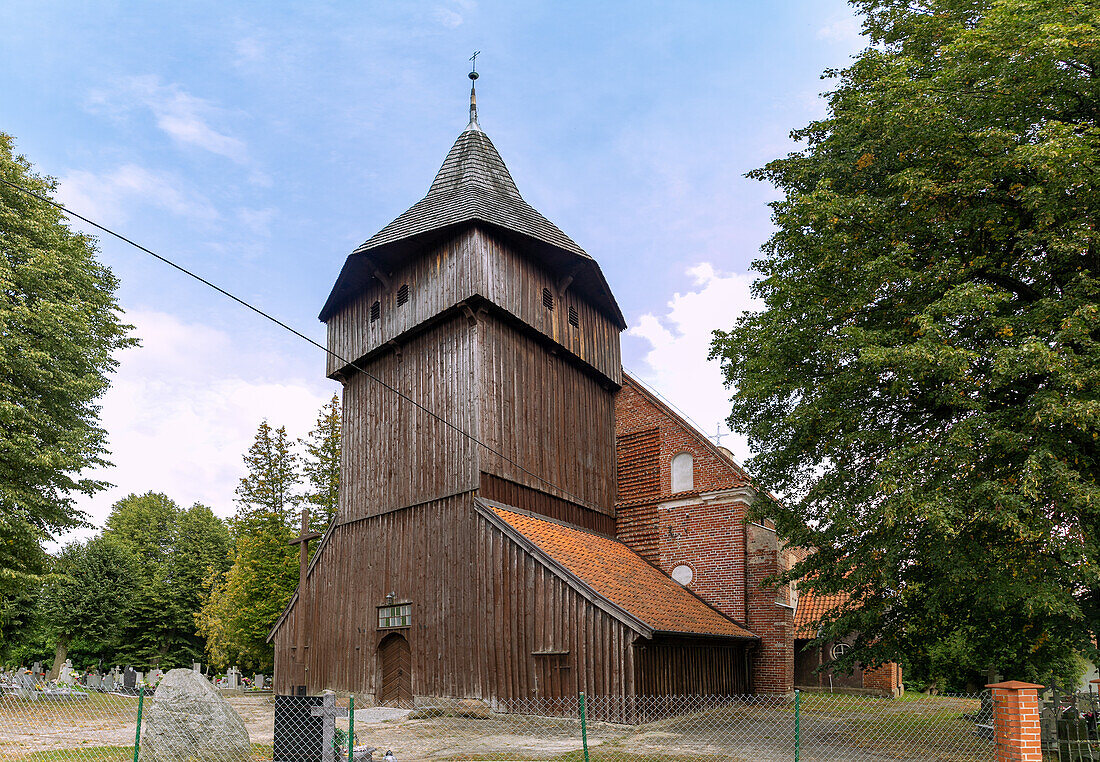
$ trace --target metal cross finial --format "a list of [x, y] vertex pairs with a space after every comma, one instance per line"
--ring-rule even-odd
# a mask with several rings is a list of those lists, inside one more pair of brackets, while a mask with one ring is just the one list
[[722, 433], [722, 422], [718, 422], [715, 438], [716, 444], [720, 446], [722, 437], [726, 436], [729, 433]]
[[476, 58], [481, 52], [476, 50], [470, 58], [472, 66], [468, 76], [471, 81], [470, 110], [470, 120], [467, 129], [471, 129], [480, 130], [477, 119], [477, 114], [475, 84], [479, 76], [476, 70]]

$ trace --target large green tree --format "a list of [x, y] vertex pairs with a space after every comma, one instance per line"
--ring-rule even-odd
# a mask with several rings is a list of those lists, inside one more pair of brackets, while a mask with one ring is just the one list
[[302, 472], [305, 477], [306, 489], [303, 498], [311, 506], [310, 525], [314, 531], [325, 532], [337, 514], [339, 493], [341, 438], [341, 410], [339, 396], [335, 394], [320, 410], [314, 427], [309, 433], [306, 439], [300, 440], [306, 454], [302, 461]]
[[1080, 649], [1092, 649], [1098, 624], [1100, 515], [1100, 162], [1100, 4], [1059, 0], [856, 0], [873, 44], [833, 78], [826, 117], [794, 133], [805, 148], [750, 174], [777, 186], [783, 197], [772, 205], [776, 230], [755, 267], [761, 274], [754, 291], [766, 306], [715, 337], [713, 349], [734, 389], [731, 426], [746, 434], [757, 455], [749, 466], [783, 501], [758, 504], [792, 542], [816, 550], [791, 572], [808, 590], [849, 592], [852, 603], [830, 620], [824, 635], [858, 632], [857, 646], [845, 661], [903, 658], [918, 670], [933, 671], [932, 661], [947, 648], [976, 673], [992, 667], [1015, 678], [1043, 677]]
[[42, 608], [57, 645], [49, 679], [55, 679], [74, 639], [81, 639], [101, 655], [108, 655], [107, 649], [120, 643], [124, 622], [129, 618], [135, 589], [140, 576], [140, 561], [127, 547], [112, 537], [98, 537], [87, 541], [71, 543], [61, 550], [52, 562], [52, 573], [47, 577], [42, 590]]
[[232, 661], [246, 668], [269, 670], [273, 665], [273, 650], [266, 640], [268, 633], [290, 599], [298, 580], [297, 550], [289, 543], [297, 535], [298, 521], [296, 509], [300, 501], [298, 490], [299, 469], [298, 458], [283, 426], [275, 430], [264, 420], [245, 459], [247, 470], [236, 491], [238, 511], [230, 521], [234, 540], [234, 561], [226, 573], [212, 577], [209, 582], [211, 591], [195, 619], [200, 633], [206, 640], [207, 654], [216, 666], [227, 666]]
[[[115, 297], [117, 280], [97, 259], [94, 239], [70, 230], [58, 209], [0, 182], [0, 634], [16, 611], [13, 604], [47, 563], [40, 544], [49, 537], [84, 523], [74, 501], [77, 494], [93, 494], [105, 484], [79, 475], [86, 469], [106, 465], [106, 434], [98, 424], [98, 401], [109, 385], [108, 374], [117, 366], [114, 351], [131, 343]], [[57, 182], [34, 173], [28, 160], [14, 154], [12, 138], [0, 132], [0, 178], [52, 198]]]
[[164, 494], [151, 492], [143, 495], [130, 495], [114, 504], [103, 535], [127, 547], [140, 563], [122, 644], [114, 656], [116, 661], [145, 668], [187, 666], [204, 652], [204, 643], [196, 631], [194, 616], [210, 592], [210, 574], [224, 572], [229, 566], [230, 535], [227, 526], [205, 506], [197, 505], [185, 511]]

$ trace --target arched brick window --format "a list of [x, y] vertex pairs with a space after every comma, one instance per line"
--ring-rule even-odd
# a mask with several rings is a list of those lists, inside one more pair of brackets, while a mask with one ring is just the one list
[[694, 465], [693, 456], [685, 451], [673, 456], [671, 463], [671, 492], [675, 493], [694, 490]]

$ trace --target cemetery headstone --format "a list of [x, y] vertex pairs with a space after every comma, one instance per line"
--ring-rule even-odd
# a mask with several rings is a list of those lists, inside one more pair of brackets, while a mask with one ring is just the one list
[[239, 688], [239, 674], [235, 667], [228, 670], [226, 678], [226, 687], [232, 690]]
[[97, 672], [93, 672], [88, 675], [86, 679], [86, 687], [91, 690], [100, 690], [103, 685], [103, 677]]
[[74, 684], [73, 669], [71, 660], [67, 659], [64, 663], [60, 671], [57, 683], [70, 686]]
[[122, 681], [123, 688], [130, 690], [135, 689], [138, 681], [140, 679], [139, 674], [132, 667], [128, 666], [123, 674]]
[[32, 673], [36, 678], [40, 675], [44, 674], [41, 662], [35, 662], [32, 666]]
[[336, 750], [334, 746], [335, 730], [335, 719], [348, 717], [348, 709], [335, 706], [335, 694], [326, 692], [322, 698], [322, 706], [311, 708], [311, 715], [322, 718], [322, 739], [321, 758], [322, 762], [336, 762], [337, 758]]
[[24, 697], [28, 696], [35, 690], [36, 680], [35, 676], [29, 672], [24, 671], [19, 674], [17, 683], [20, 690]]
[[262, 690], [264, 687], [264, 674], [255, 674], [254, 678], [253, 687], [258, 690]]
[[192, 670], [197, 673], [201, 673], [202, 669], [202, 667], [201, 663], [195, 662], [193, 662], [192, 666]]
[[142, 725], [139, 762], [175, 762], [179, 760], [192, 760], [196, 762], [245, 762], [252, 758], [248, 732], [242, 720], [230, 704], [220, 696], [203, 676], [190, 669], [172, 669], [163, 676], [151, 700], [147, 699], [145, 718]]

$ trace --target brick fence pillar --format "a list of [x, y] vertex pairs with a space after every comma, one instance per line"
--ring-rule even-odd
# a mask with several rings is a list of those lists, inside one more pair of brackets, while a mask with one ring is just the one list
[[1039, 709], [1037, 690], [1044, 686], [1018, 681], [1008, 681], [987, 685], [993, 692], [993, 721], [996, 747], [995, 758], [998, 762], [1042, 762]]

